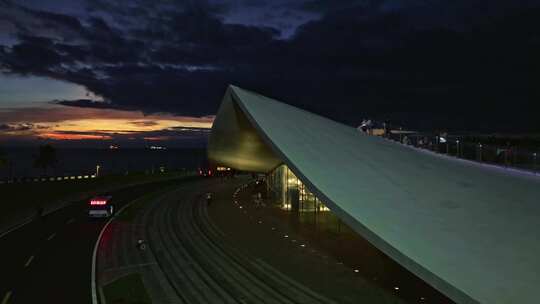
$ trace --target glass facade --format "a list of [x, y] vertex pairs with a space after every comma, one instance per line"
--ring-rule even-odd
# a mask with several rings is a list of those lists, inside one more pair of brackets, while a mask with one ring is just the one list
[[292, 219], [298, 221], [298, 223], [315, 225], [319, 229], [331, 232], [343, 232], [348, 229], [331, 211], [331, 210], [304, 185], [287, 166], [281, 165], [272, 171], [267, 177], [267, 192], [273, 206], [287, 212]]

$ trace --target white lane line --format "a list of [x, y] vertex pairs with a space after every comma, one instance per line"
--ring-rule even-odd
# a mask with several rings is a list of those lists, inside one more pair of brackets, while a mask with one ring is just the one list
[[56, 235], [56, 233], [54, 233], [50, 235], [47, 239], [47, 241], [49, 241], [53, 239]]
[[29, 223], [33, 220], [34, 217], [31, 217], [16, 225], [6, 231], [2, 232], [0, 232], [0, 239], [12, 232], [20, 228]]
[[4, 297], [1, 303], [2, 304], [7, 304], [12, 294], [12, 291], [8, 291]]
[[123, 210], [124, 210], [139, 199], [137, 199], [130, 202], [124, 206], [113, 215], [105, 224], [102, 228], [99, 234], [94, 246], [92, 258], [91, 281], [91, 290], [92, 304], [98, 304], [97, 287], [96, 276], [96, 272], [97, 252], [102, 236], [109, 224], [112, 222], [114, 218], [120, 215]]
[[32, 257], [31, 255], [27, 261], [24, 266], [25, 268], [29, 266], [33, 260], [34, 259], [34, 255], [32, 255]]
[[75, 222], [75, 218], [73, 218], [69, 219], [66, 223], [66, 224], [70, 224], [74, 222]]

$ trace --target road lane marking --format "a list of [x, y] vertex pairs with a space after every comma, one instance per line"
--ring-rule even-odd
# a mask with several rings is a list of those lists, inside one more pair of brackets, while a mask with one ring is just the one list
[[4, 297], [1, 303], [2, 304], [7, 304], [12, 294], [12, 291], [8, 291]]
[[73, 218], [69, 219], [66, 223], [66, 224], [70, 224], [74, 222], [75, 222], [75, 218]]
[[25, 268], [28, 267], [33, 260], [34, 259], [34, 255], [32, 255], [32, 257], [31, 255], [25, 264], [24, 268], [25, 266]]
[[16, 225], [3, 232], [0, 232], [0, 238], [2, 238], [12, 232], [22, 227], [31, 222], [34, 218], [34, 216], [31, 217]]
[[53, 239], [56, 235], [56, 233], [54, 233], [50, 235], [47, 239], [47, 241], [49, 241]]

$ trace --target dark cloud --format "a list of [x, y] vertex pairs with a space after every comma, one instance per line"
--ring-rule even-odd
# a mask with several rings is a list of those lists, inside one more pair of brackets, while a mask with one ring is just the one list
[[[111, 1], [91, 0], [87, 18], [80, 18], [26, 8], [3, 0], [12, 13], [6, 15], [17, 28], [17, 45], [0, 47], [0, 69], [10, 73], [42, 75], [82, 85], [107, 102], [95, 102], [90, 100], [58, 101], [64, 105], [83, 107], [105, 107], [201, 116], [215, 113], [227, 85], [233, 83], [350, 124], [355, 124], [365, 117], [389, 119], [412, 128], [436, 128], [490, 130], [540, 130], [538, 119], [534, 117], [539, 91], [536, 81], [540, 71], [540, 11], [533, 1], [474, 1], [401, 1], [397, 0], [333, 1], [301, 1], [294, 4], [280, 3], [282, 19], [292, 18], [300, 11], [318, 12], [322, 17], [302, 25], [290, 39], [280, 39], [280, 30], [271, 27], [225, 23], [223, 18], [232, 8], [228, 1]], [[36, 25], [42, 25], [45, 30], [31, 31]]]
[[52, 101], [52, 103], [57, 104], [68, 106], [84, 107], [95, 108], [111, 108], [111, 106], [106, 102], [98, 101], [87, 99], [79, 99], [77, 100], [58, 100]]
[[31, 123], [17, 123], [15, 124], [0, 124], [0, 132], [13, 132], [30, 131], [37, 128], [41, 129], [45, 127], [39, 125], [35, 125]]
[[[355, 8], [361, 7], [366, 9], [373, 8], [379, 9], [383, 4], [387, 3], [391, 3], [391, 1], [375, 0], [346, 0], [336, 1], [314, 0], [309, 0], [309, 1], [297, 3], [293, 4], [295, 8], [322, 13], [326, 13], [344, 9]], [[399, 1], [394, 1], [394, 3], [399, 3]]]

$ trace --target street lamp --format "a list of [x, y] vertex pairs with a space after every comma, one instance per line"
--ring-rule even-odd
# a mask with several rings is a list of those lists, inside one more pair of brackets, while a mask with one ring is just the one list
[[456, 155], [459, 159], [460, 155], [460, 145], [459, 147], [460, 141], [458, 140], [460, 139], [456, 140], [456, 146], [457, 144], [456, 149], [457, 149], [456, 151]]
[[98, 177], [99, 173], [100, 165], [96, 165], [96, 171], [95, 176]]
[[482, 159], [482, 145], [480, 142], [478, 145], [478, 159], [481, 163]]

